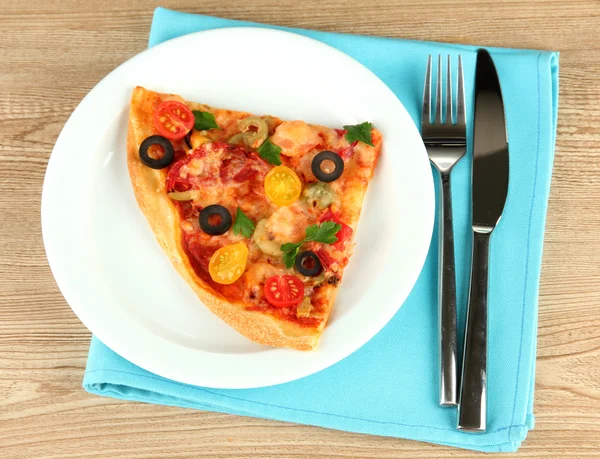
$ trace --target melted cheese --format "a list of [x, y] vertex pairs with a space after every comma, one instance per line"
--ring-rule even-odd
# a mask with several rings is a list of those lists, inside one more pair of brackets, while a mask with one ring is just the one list
[[282, 244], [288, 242], [297, 242], [305, 238], [305, 228], [311, 224], [306, 206], [302, 200], [298, 200], [297, 202], [289, 206], [279, 207], [267, 220], [265, 225], [268, 232], [274, 239]]

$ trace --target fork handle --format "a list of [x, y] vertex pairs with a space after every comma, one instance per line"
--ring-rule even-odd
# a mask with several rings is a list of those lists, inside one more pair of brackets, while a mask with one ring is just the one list
[[441, 182], [440, 216], [439, 283], [438, 315], [439, 371], [439, 402], [441, 406], [457, 406], [457, 337], [456, 286], [454, 248], [452, 203], [449, 171], [440, 172]]

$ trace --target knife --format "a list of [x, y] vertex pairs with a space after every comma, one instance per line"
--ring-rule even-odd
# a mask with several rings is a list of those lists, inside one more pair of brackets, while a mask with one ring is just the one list
[[498, 77], [494, 63], [489, 53], [481, 48], [477, 53], [475, 87], [473, 164], [472, 171], [472, 219], [473, 241], [471, 274], [464, 345], [462, 374], [458, 414], [458, 429], [473, 432], [486, 432], [487, 333], [487, 315], [489, 250], [491, 234], [501, 218], [507, 196], [509, 173], [509, 154], [503, 101]]

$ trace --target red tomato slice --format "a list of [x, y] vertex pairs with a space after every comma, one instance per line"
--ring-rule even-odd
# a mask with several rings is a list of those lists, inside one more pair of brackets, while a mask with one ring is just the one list
[[160, 135], [172, 140], [176, 140], [182, 138], [193, 128], [195, 120], [192, 111], [183, 103], [173, 100], [165, 101], [158, 105], [154, 111], [154, 122]]
[[347, 225], [340, 220], [329, 208], [320, 218], [319, 221], [321, 223], [325, 221], [333, 221], [341, 225], [341, 229], [336, 233], [337, 241], [332, 245], [339, 250], [344, 250], [348, 242], [352, 238], [353, 232], [352, 228]]
[[296, 277], [292, 275], [284, 275], [280, 276], [276, 275], [271, 277], [266, 280], [264, 288], [264, 293], [267, 300], [273, 306], [282, 308], [299, 304], [303, 300], [304, 294], [304, 284]]
[[352, 238], [353, 232], [352, 228], [342, 222], [338, 222], [341, 224], [341, 228], [336, 234], [338, 240], [332, 245], [340, 250], [344, 250], [347, 244], [350, 240]]

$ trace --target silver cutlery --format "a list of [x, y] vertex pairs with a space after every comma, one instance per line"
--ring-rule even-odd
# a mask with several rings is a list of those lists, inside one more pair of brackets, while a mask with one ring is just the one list
[[438, 56], [437, 84], [435, 110], [435, 121], [431, 123], [432, 105], [432, 58], [430, 54], [427, 64], [422, 109], [422, 137], [431, 162], [439, 172], [440, 181], [439, 268], [438, 340], [439, 352], [439, 403], [443, 406], [456, 406], [458, 395], [457, 378], [456, 289], [450, 173], [455, 164], [463, 157], [466, 151], [466, 126], [464, 80], [461, 55], [458, 58], [457, 87], [455, 93], [456, 116], [453, 124], [453, 100], [451, 59], [448, 55], [446, 74], [446, 99], [445, 116], [442, 117], [443, 111], [442, 82], [443, 76], [442, 55]]
[[509, 154], [503, 101], [498, 77], [494, 63], [487, 50], [479, 49], [477, 55], [475, 86], [474, 132], [472, 180], [472, 219], [473, 241], [471, 275], [465, 336], [461, 385], [458, 414], [458, 428], [465, 431], [482, 432], [486, 431], [487, 403], [487, 308], [489, 255], [490, 237], [502, 215], [507, 194], [509, 177]]

